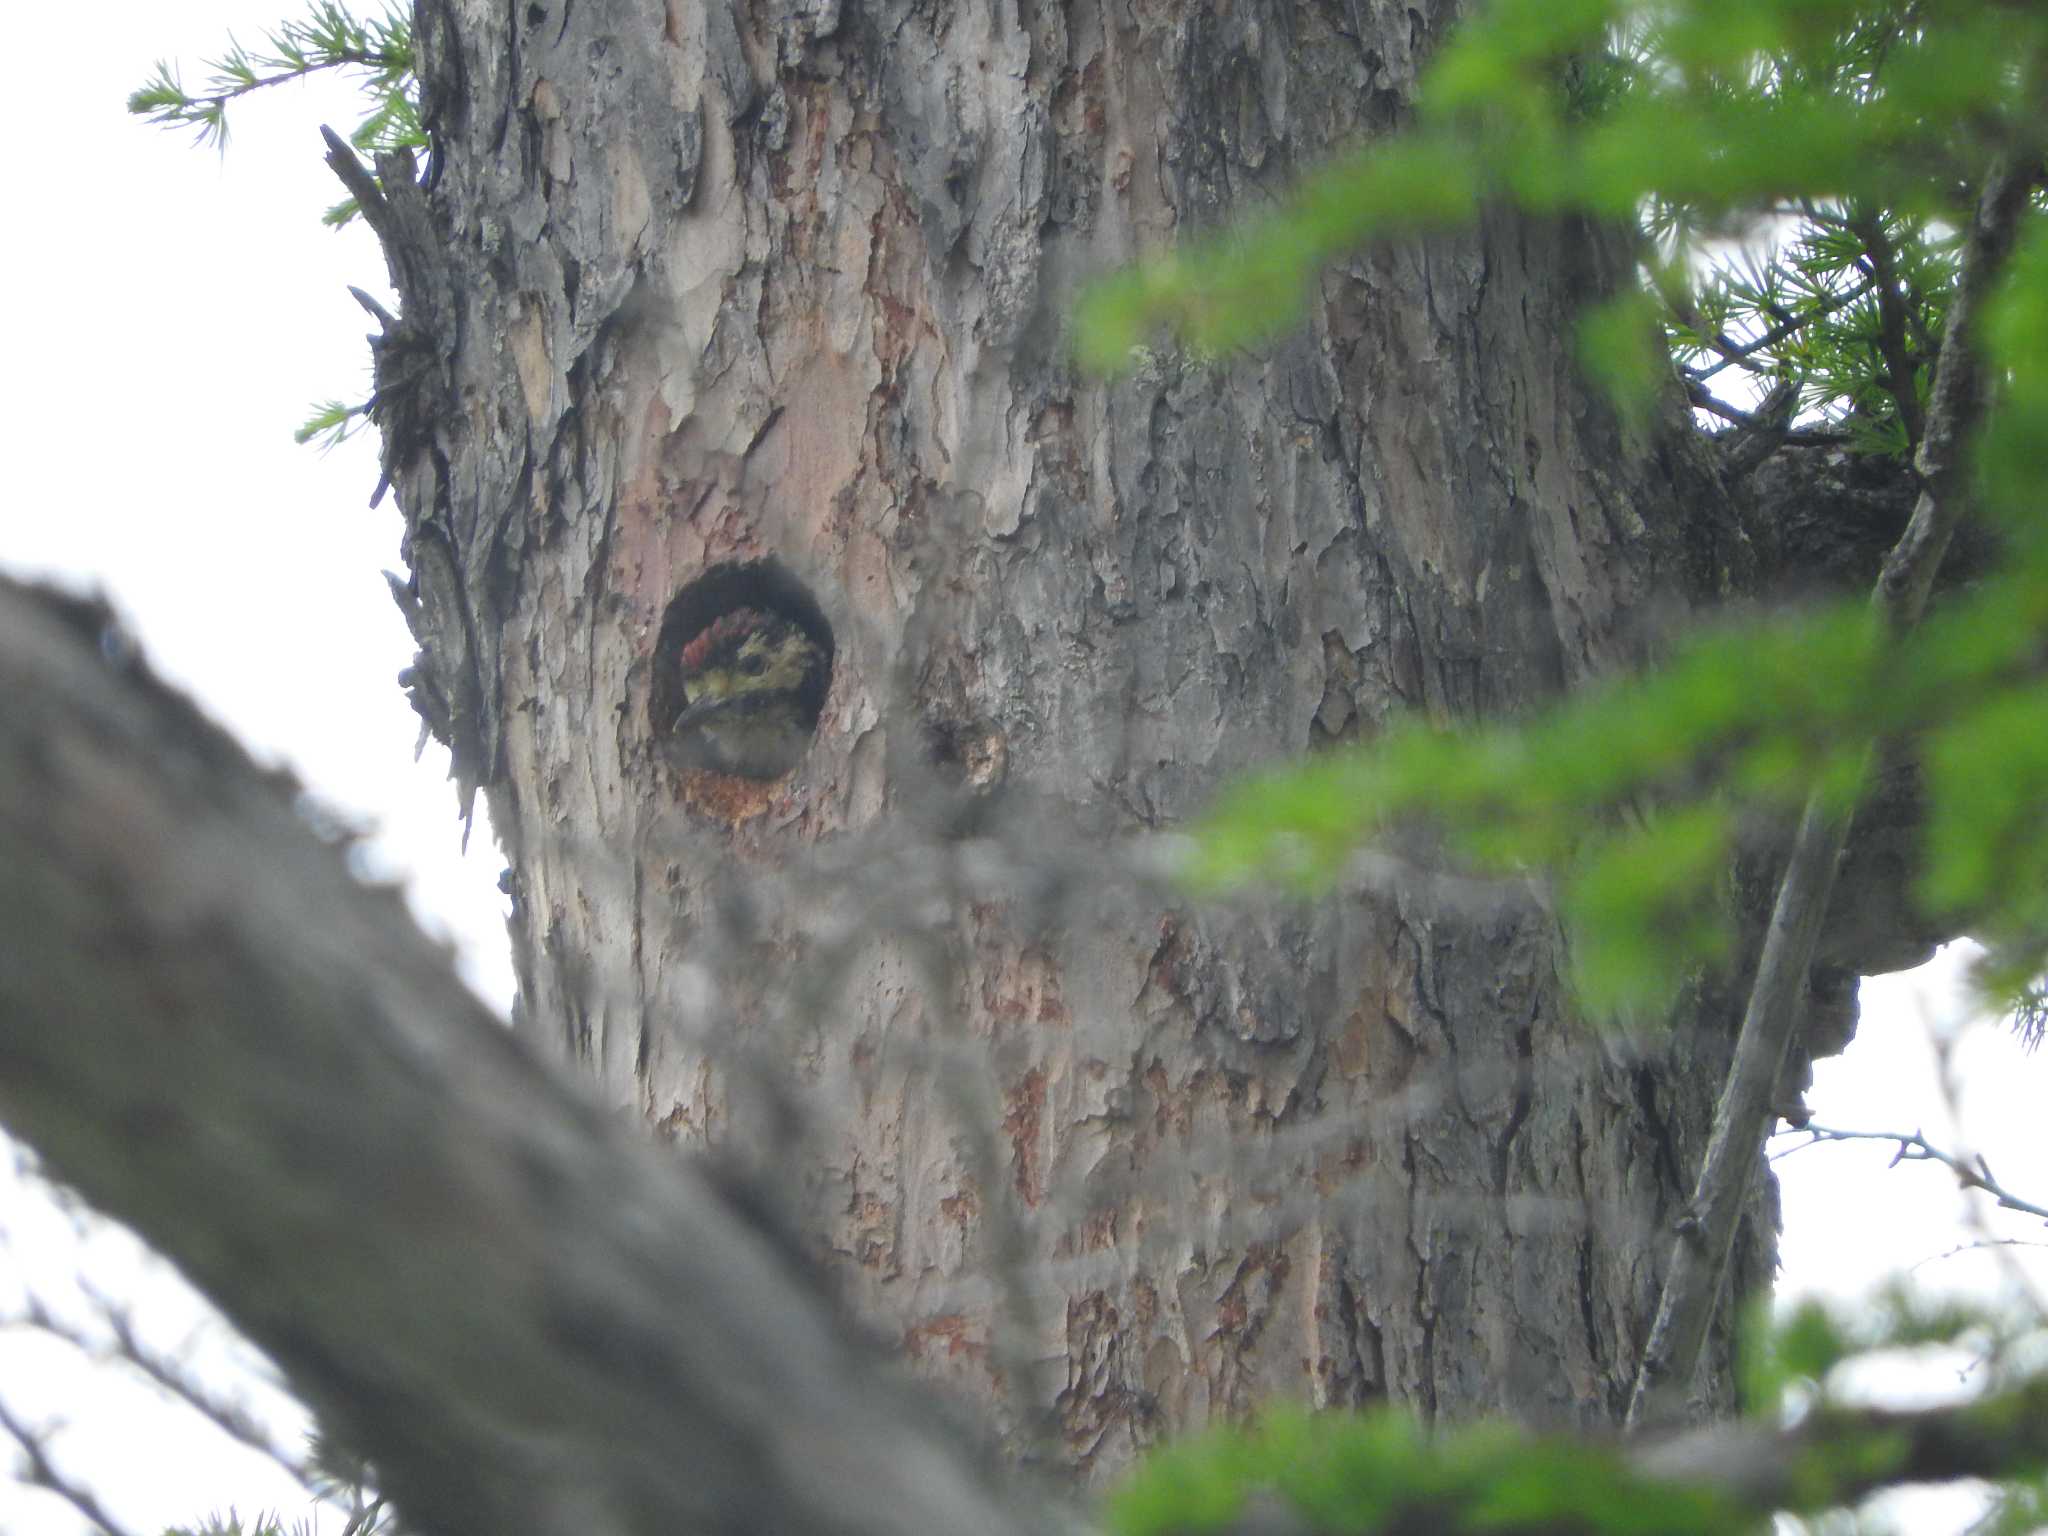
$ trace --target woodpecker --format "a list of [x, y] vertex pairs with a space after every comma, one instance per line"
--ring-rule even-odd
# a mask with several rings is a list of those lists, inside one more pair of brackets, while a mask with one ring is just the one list
[[721, 616], [681, 646], [677, 659], [684, 699], [667, 744], [684, 766], [762, 780], [777, 778], [793, 770], [809, 745], [828, 679], [828, 661], [824, 650], [798, 624], [772, 611], [742, 606]]

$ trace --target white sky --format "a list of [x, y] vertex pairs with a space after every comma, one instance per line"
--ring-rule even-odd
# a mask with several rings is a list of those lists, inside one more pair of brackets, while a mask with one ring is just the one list
[[[131, 622], [155, 667], [195, 693], [258, 756], [288, 763], [326, 800], [375, 827], [378, 872], [405, 878], [427, 925], [451, 938], [470, 982], [502, 1008], [511, 994], [496, 849], [481, 819], [466, 860], [441, 750], [413, 763], [416, 719], [393, 680], [413, 649], [378, 571], [397, 566], [398, 513], [365, 506], [376, 474], [367, 436], [325, 457], [290, 440], [313, 401], [367, 393], [366, 317], [344, 291], [353, 282], [391, 303], [374, 240], [360, 227], [337, 236], [317, 221], [340, 191], [321, 163], [317, 123], [351, 123], [346, 89], [297, 89], [243, 106], [226, 159], [126, 117], [122, 102], [160, 56], [185, 60], [188, 86], [231, 30], [251, 44], [297, 0], [111, 0], [90, 10], [90, 36], [64, 6], [19, 6], [11, 18], [22, 140], [8, 170], [19, 231], [1, 255], [15, 363], [0, 383], [11, 483], [0, 509], [0, 567], [105, 587]], [[261, 1462], [58, 1349], [0, 1333], [0, 1400], [41, 1422], [64, 1422], [59, 1451], [137, 1531], [233, 1505], [304, 1517], [300, 1494]], [[1784, 1160], [1784, 1288], [1849, 1296], [1967, 1240], [1952, 1177], [1929, 1165], [1887, 1168], [1889, 1148], [1824, 1146]], [[1936, 980], [1867, 989], [1864, 1030], [1846, 1059], [1823, 1065], [1814, 1107], [1824, 1123], [1952, 1136], [1921, 1014], [1952, 1024], [1953, 990]], [[2048, 1199], [2041, 1133], [2048, 1067], [1994, 1027], [1972, 1032], [1958, 1049], [1971, 1143], [2021, 1193]], [[131, 1292], [166, 1348], [188, 1339], [211, 1375], [234, 1350], [118, 1233], [97, 1232], [84, 1257], [103, 1287]], [[73, 1242], [66, 1221], [23, 1190], [0, 1166], [0, 1310], [24, 1277], [61, 1302]], [[69, 1536], [81, 1526], [62, 1505], [0, 1483], [0, 1533]], [[1943, 1258], [1916, 1271], [1929, 1284], [1995, 1284], [1984, 1255]], [[1952, 1507], [1913, 1506], [1913, 1530], [1959, 1529]], [[1999, 1230], [2031, 1239], [2041, 1224], [2006, 1216]]]

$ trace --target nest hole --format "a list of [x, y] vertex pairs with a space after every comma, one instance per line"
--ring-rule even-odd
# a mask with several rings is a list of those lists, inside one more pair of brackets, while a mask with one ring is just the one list
[[702, 677], [694, 684], [700, 696], [693, 697], [693, 667], [702, 668], [705, 642], [717, 642], [720, 620], [745, 621], [751, 613], [795, 627], [814, 649], [814, 663], [805, 667], [799, 684], [781, 691], [802, 739], [790, 748], [798, 756], [809, 749], [830, 684], [836, 649], [830, 624], [811, 590], [773, 558], [711, 567], [679, 589], [666, 607], [657, 639], [654, 672], [649, 699], [649, 724], [654, 738], [683, 769], [728, 778], [762, 781], [778, 778], [795, 766], [751, 761], [749, 753], [719, 755], [701, 749], [691, 738], [712, 735], [684, 721], [685, 712], [704, 703]]

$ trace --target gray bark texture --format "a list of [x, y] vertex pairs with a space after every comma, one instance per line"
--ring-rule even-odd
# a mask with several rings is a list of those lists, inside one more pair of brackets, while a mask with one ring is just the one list
[[[408, 685], [508, 849], [523, 1032], [586, 1070], [609, 1103], [766, 1173], [882, 1336], [997, 1422], [1016, 1451], [1107, 1476], [1145, 1444], [1278, 1398], [1589, 1426], [1620, 1416], [1741, 1009], [1742, 977], [1696, 986], [1665, 1032], [1626, 1042], [1595, 1033], [1568, 1001], [1563, 935], [1537, 890], [1478, 890], [1432, 872], [1426, 847], [1383, 857], [1315, 901], [1201, 906], [1154, 879], [1172, 835], [1242, 771], [1359, 738], [1412, 709], [1449, 723], [1505, 716], [1649, 657], [1676, 621], [1760, 585], [1750, 487], [1731, 483], [1676, 401], [1645, 430], [1625, 432], [1574, 368], [1575, 316], [1633, 271], [1624, 233], [1490, 212], [1469, 233], [1365, 250], [1319, 277], [1294, 335], [1230, 358], [1157, 350], [1107, 384], [1068, 364], [1068, 308], [1088, 276], [1271, 207], [1303, 170], [1405, 122], [1421, 66], [1463, 9], [1450, 3], [836, 4], [818, 0], [420, 0], [429, 165], [386, 160], [369, 206], [403, 299], [403, 323], [377, 343], [386, 472], [406, 517], [404, 605], [422, 647]], [[830, 629], [835, 661], [814, 744], [793, 776], [765, 784], [676, 769], [660, 748], [690, 582], [766, 560], [800, 586]], [[1768, 1275], [1773, 1238], [1761, 1190], [1735, 1275], [1744, 1295]], [[1837, 1011], [1861, 951], [1831, 929], [1822, 1001]], [[1694, 1389], [1705, 1409], [1730, 1401], [1725, 1327]]]

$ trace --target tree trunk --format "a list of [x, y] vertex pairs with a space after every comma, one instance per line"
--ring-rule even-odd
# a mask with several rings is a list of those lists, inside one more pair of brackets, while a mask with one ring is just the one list
[[[1631, 1045], [1594, 1033], [1568, 1000], [1561, 930], [1535, 890], [1482, 890], [1385, 860], [1321, 900], [1202, 907], [1149, 880], [1159, 842], [1245, 769], [1373, 734], [1408, 709], [1448, 722], [1504, 716], [1641, 658], [1672, 619], [1750, 579], [1736, 509], [1679, 407], [1625, 432], [1573, 366], [1575, 314], [1631, 274], [1625, 234], [1490, 212], [1467, 234], [1364, 251], [1322, 275], [1296, 333], [1252, 355], [1153, 352], [1106, 385], [1069, 366], [1069, 304], [1090, 275], [1268, 207], [1305, 168], [1407, 119], [1418, 70], [1461, 8], [1450, 4], [872, 5], [420, 0], [422, 65], [437, 154], [422, 185], [388, 161], [377, 223], [404, 300], [404, 325], [380, 345], [387, 469], [406, 515], [417, 700], [509, 849], [522, 1028], [581, 1064], [612, 1100], [675, 1136], [770, 1168], [870, 1320], [1034, 1451], [1106, 1475], [1147, 1442], [1276, 1398], [1597, 1425], [1620, 1413], [1740, 1008], [1725, 987], [1700, 985], [1664, 1033]], [[661, 749], [682, 700], [676, 651], [720, 611], [771, 603], [830, 639], [834, 664], [813, 744], [793, 775], [766, 783], [692, 769]], [[1697, 1383], [1705, 1407], [1730, 1400], [1725, 1330]], [[1769, 1270], [1771, 1235], [1753, 1232], [1736, 1280], [1747, 1291]]]

